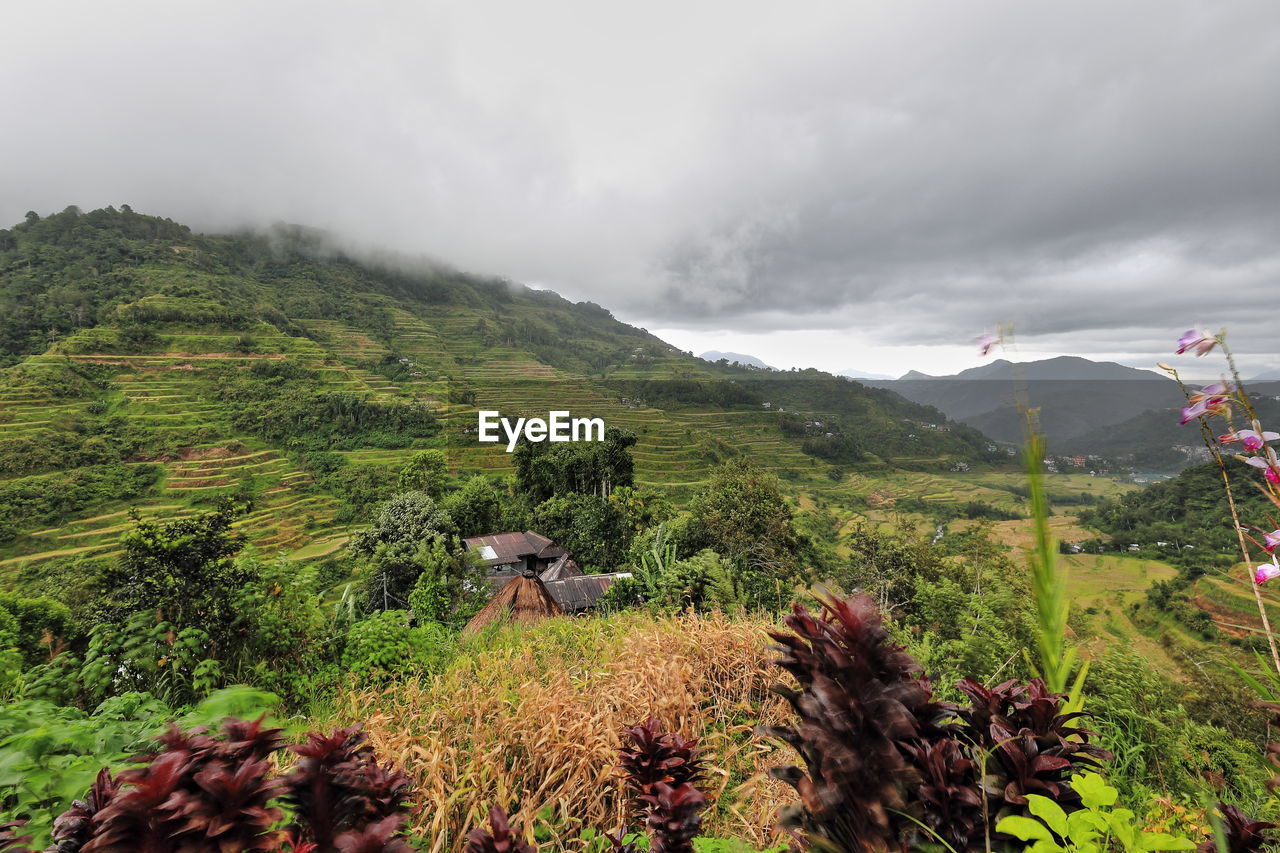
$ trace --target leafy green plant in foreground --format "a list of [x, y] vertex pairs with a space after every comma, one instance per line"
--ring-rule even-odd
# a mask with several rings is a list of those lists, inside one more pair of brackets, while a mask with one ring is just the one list
[[1107, 785], [1100, 776], [1092, 773], [1074, 774], [1071, 780], [1074, 789], [1080, 796], [1083, 807], [1068, 814], [1052, 799], [1034, 794], [1027, 797], [1030, 816], [1011, 815], [999, 821], [995, 829], [1028, 843], [1029, 853], [1100, 853], [1117, 850], [1133, 853], [1196, 849], [1196, 844], [1189, 839], [1170, 834], [1143, 831], [1133, 811], [1126, 808], [1114, 808], [1118, 794], [1116, 789]]

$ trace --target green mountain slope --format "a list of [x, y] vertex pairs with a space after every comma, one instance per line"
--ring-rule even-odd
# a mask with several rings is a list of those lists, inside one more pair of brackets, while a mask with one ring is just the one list
[[237, 524], [261, 547], [310, 558], [336, 549], [377, 499], [393, 489], [397, 470], [416, 448], [443, 448], [456, 472], [508, 473], [511, 456], [474, 436], [478, 408], [524, 417], [559, 408], [636, 432], [636, 480], [682, 499], [704, 482], [713, 465], [743, 453], [803, 488], [839, 489], [835, 466], [904, 466], [926, 471], [997, 457], [981, 434], [894, 394], [821, 373], [764, 371], [708, 364], [616, 319], [600, 306], [436, 266], [361, 262], [332, 249], [319, 233], [287, 227], [256, 235], [204, 236], [174, 222], [123, 210], [68, 211], [0, 231], [0, 443], [0, 570], [39, 572], [41, 565], [113, 554], [135, 506], [141, 515], [182, 515], [229, 493], [254, 500], [254, 512]]

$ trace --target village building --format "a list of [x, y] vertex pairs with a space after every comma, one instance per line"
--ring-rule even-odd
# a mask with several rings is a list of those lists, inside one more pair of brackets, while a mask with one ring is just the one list
[[569, 552], [547, 537], [532, 531], [489, 534], [465, 539], [465, 543], [480, 559], [487, 570], [487, 579], [496, 592], [495, 601], [518, 580], [536, 579], [540, 588], [549, 594], [563, 613], [574, 615], [590, 610], [616, 580], [632, 576], [628, 572], [597, 574], [585, 574]]

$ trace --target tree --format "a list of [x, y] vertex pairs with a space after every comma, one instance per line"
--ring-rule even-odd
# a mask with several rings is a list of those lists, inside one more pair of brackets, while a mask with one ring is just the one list
[[362, 603], [366, 611], [404, 609], [409, 606], [409, 596], [421, 574], [436, 561], [437, 548], [449, 555], [458, 555], [462, 550], [455, 535], [456, 529], [449, 517], [427, 493], [419, 491], [410, 491], [397, 495], [385, 503], [370, 527], [354, 535], [349, 546], [353, 554], [369, 558]]
[[383, 505], [371, 526], [355, 534], [352, 538], [349, 547], [357, 556], [371, 556], [380, 545], [422, 541], [439, 535], [450, 536], [457, 531], [449, 517], [428, 493], [420, 491], [407, 491], [394, 496]]
[[448, 476], [448, 466], [447, 459], [443, 451], [434, 449], [416, 452], [399, 472], [399, 487], [403, 490], [423, 491], [435, 499], [440, 499], [444, 494]]
[[784, 499], [778, 479], [743, 461], [734, 461], [717, 470], [706, 488], [695, 496], [690, 504], [691, 521], [683, 537], [682, 550], [685, 554], [708, 547], [727, 559], [733, 569], [732, 576], [735, 594], [750, 607], [781, 607], [790, 599], [792, 588], [810, 573], [803, 564], [815, 559], [811, 543], [795, 530], [791, 510]]
[[632, 532], [621, 507], [608, 499], [593, 495], [567, 494], [547, 499], [534, 510], [533, 518], [536, 529], [570, 551], [580, 564], [610, 571], [623, 562], [631, 538]]
[[449, 550], [440, 538], [419, 547], [414, 560], [421, 570], [408, 597], [408, 601], [415, 617], [419, 622], [435, 622], [456, 628], [464, 626], [487, 602], [491, 592], [483, 565], [469, 548]]
[[243, 535], [231, 530], [232, 521], [248, 508], [224, 499], [214, 511], [165, 522], [143, 521], [133, 514], [135, 528], [122, 537], [124, 552], [117, 564], [106, 571], [107, 588], [113, 590], [113, 611], [122, 616], [142, 610], [159, 610], [167, 621], [184, 628], [193, 627], [206, 631], [215, 643], [225, 643], [232, 637], [237, 616], [234, 595], [253, 577], [250, 570], [234, 565], [230, 557], [239, 551], [245, 541]]
[[898, 617], [913, 610], [917, 579], [935, 583], [943, 572], [943, 557], [940, 550], [931, 546], [912, 531], [904, 529], [893, 532], [884, 532], [873, 526], [859, 525], [847, 539], [851, 553], [846, 565], [831, 575], [847, 592], [860, 589], [872, 596], [881, 611]]
[[459, 490], [447, 495], [440, 504], [462, 536], [473, 536], [496, 532], [501, 524], [503, 509], [503, 494], [495, 484], [486, 477], [476, 475], [467, 479]]
[[637, 441], [634, 433], [609, 427], [602, 442], [573, 442], [559, 443], [522, 441], [515, 450], [514, 459], [518, 487], [537, 503], [567, 493], [590, 494], [606, 498], [617, 487], [633, 485], [633, 461], [629, 450]]

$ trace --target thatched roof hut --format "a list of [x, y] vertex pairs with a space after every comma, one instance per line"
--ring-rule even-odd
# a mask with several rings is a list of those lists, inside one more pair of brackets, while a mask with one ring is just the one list
[[564, 611], [548, 591], [533, 571], [526, 571], [513, 578], [500, 589], [485, 607], [474, 616], [461, 632], [463, 637], [469, 636], [491, 624], [505, 620], [526, 624], [539, 621], [549, 617], [563, 615]]

